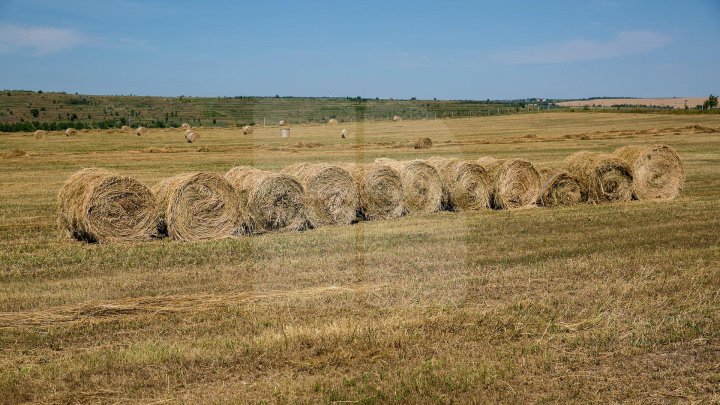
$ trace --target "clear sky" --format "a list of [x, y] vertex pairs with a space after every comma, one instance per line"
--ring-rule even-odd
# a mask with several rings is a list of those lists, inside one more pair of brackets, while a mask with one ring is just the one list
[[444, 99], [581, 98], [595, 96], [627, 96], [648, 97], [703, 96], [720, 93], [720, 0], [656, 1], [611, 0], [563, 1], [315, 1], [158, 1], [0, 0], [0, 88], [106, 94], [222, 96], [252, 95], [313, 96], [346, 96]]

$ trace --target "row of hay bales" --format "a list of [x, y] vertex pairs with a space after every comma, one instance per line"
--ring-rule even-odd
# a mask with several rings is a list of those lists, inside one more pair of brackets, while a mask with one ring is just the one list
[[60, 226], [74, 238], [90, 242], [151, 239], [166, 236], [176, 240], [202, 240], [277, 231], [298, 231], [321, 226], [350, 224], [359, 220], [379, 220], [397, 218], [409, 213], [432, 213], [440, 210], [467, 211], [487, 209], [510, 209], [588, 203], [602, 203], [634, 199], [667, 199], [676, 197], [683, 186], [684, 172], [678, 154], [666, 145], [625, 146], [610, 154], [579, 152], [567, 158], [562, 168], [537, 170], [528, 160], [483, 158], [475, 160], [435, 157], [424, 160], [401, 161], [383, 158], [367, 164], [298, 163], [278, 171], [262, 170], [248, 166], [234, 167], [223, 175], [206, 172], [185, 173], [165, 179], [150, 189], [133, 179], [101, 169], [83, 169], [69, 178], [59, 192]]

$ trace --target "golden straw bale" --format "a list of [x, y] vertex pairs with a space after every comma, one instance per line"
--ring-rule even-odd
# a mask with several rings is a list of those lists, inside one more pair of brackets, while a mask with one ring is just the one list
[[455, 158], [431, 157], [425, 161], [435, 168], [440, 176], [442, 182], [443, 192], [443, 209], [454, 211], [471, 210], [477, 210], [489, 207], [489, 187], [487, 181], [485, 169], [481, 165], [476, 162], [463, 160]]
[[633, 173], [633, 195], [637, 200], [654, 199], [672, 199], [678, 196], [683, 186], [685, 174], [683, 166], [679, 156], [674, 149], [666, 145], [651, 145], [625, 146], [613, 152], [631, 166]]
[[521, 159], [509, 159], [503, 160], [485, 157], [477, 161], [486, 171], [490, 184], [490, 207], [497, 209], [526, 208], [535, 207], [540, 191], [540, 176], [531, 162]]
[[578, 204], [582, 202], [582, 196], [581, 187], [578, 178], [565, 170], [545, 168], [539, 171], [542, 185], [539, 199], [537, 204], [546, 207]]
[[405, 205], [410, 212], [417, 212], [430, 213], [439, 211], [442, 207], [443, 188], [440, 176], [435, 168], [422, 160], [401, 161], [383, 158], [375, 160], [376, 163], [385, 164], [393, 168], [400, 174], [403, 187], [403, 200]]
[[243, 134], [245, 135], [249, 135], [254, 133], [254, 127], [248, 125], [243, 127]]
[[358, 215], [363, 219], [372, 220], [398, 218], [405, 214], [406, 210], [403, 201], [403, 193], [402, 180], [399, 174], [388, 165], [380, 164], [364, 164], [351, 163], [342, 165], [353, 177], [358, 191], [359, 201]]
[[629, 201], [632, 196], [632, 185], [633, 179], [632, 168], [622, 159], [614, 155], [582, 151], [569, 156], [565, 161], [565, 169], [579, 179], [584, 201], [595, 203], [601, 203], [619, 201]]

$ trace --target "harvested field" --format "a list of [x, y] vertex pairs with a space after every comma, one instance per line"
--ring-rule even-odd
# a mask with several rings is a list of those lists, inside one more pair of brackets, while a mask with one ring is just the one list
[[[290, 139], [280, 139], [277, 126], [256, 126], [253, 136], [242, 136], [242, 129], [199, 128], [203, 148], [183, 141], [180, 130], [152, 129], [150, 136], [90, 132], [67, 138], [59, 132], [40, 142], [30, 133], [0, 133], [0, 150], [27, 152], [1, 158], [0, 172], [0, 402], [79, 403], [153, 402], [418, 403], [471, 402], [526, 403], [554, 402], [713, 403], [720, 400], [717, 381], [720, 352], [720, 233], [720, 152], [718, 115], [582, 113], [578, 112], [447, 120], [347, 123], [353, 136], [341, 140], [337, 125], [294, 125]], [[668, 144], [681, 156], [685, 178], [680, 194], [674, 199], [574, 205], [528, 210], [473, 210], [419, 214], [393, 220], [321, 227], [305, 232], [276, 233], [209, 241], [153, 241], [88, 244], [69, 239], [57, 226], [57, 193], [69, 176], [85, 167], [102, 167], [150, 186], [179, 173], [204, 171], [223, 173], [241, 164], [275, 172], [295, 163], [369, 163], [383, 157], [399, 160], [493, 156], [499, 159], [523, 158], [542, 168], [562, 168], [567, 157], [581, 150], [609, 155], [622, 146]], [[433, 149], [389, 148], [389, 144], [410, 142], [421, 137], [432, 137]], [[291, 144], [322, 143], [322, 148], [291, 148]], [[179, 153], [144, 153], [153, 150]]]

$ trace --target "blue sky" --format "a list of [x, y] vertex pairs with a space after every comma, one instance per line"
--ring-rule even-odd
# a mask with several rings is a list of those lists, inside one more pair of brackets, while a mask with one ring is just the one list
[[627, 96], [648, 97], [703, 96], [720, 93], [720, 0], [634, 1], [630, 0], [449, 2], [427, 1], [159, 1], [0, 0], [0, 88], [106, 94], [222, 96], [250, 95], [394, 97], [398, 98], [447, 99], [577, 98], [596, 96]]

